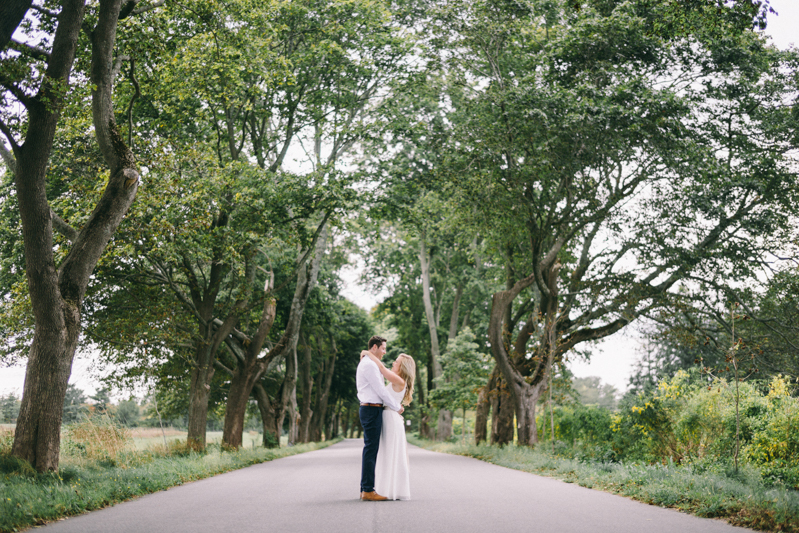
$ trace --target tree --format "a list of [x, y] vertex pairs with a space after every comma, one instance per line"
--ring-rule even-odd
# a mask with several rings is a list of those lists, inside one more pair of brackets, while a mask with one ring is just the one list
[[115, 420], [120, 424], [127, 427], [136, 427], [141, 417], [139, 404], [135, 398], [129, 398], [131, 399], [121, 401], [116, 407], [114, 414]]
[[441, 357], [443, 372], [437, 379], [436, 388], [430, 393], [431, 401], [434, 405], [454, 411], [463, 410], [463, 435], [465, 440], [466, 424], [466, 410], [477, 406], [479, 392], [487, 383], [492, 367], [489, 356], [478, 351], [479, 346], [474, 342], [475, 336], [467, 326], [448, 344], [447, 351]]
[[96, 391], [95, 394], [89, 397], [93, 402], [94, 412], [101, 415], [107, 415], [111, 414], [111, 406], [110, 390], [106, 387], [102, 387]]
[[583, 378], [574, 378], [572, 381], [572, 388], [578, 394], [579, 400], [583, 405], [595, 405], [611, 410], [616, 408], [618, 391], [613, 385], [602, 383], [601, 378], [594, 376]]
[[63, 422], [67, 424], [79, 421], [88, 414], [88, 409], [86, 405], [86, 397], [83, 391], [70, 383], [66, 389], [62, 418], [63, 416]]
[[8, 393], [7, 395], [0, 397], [0, 419], [2, 422], [7, 424], [16, 422], [19, 412], [20, 406], [20, 402], [16, 395], [12, 393]]
[[[773, 62], [779, 56], [742, 22], [734, 5], [711, 20], [664, 3], [609, 4], [597, 2], [576, 11], [570, 4], [482, 2], [447, 6], [442, 12], [447, 48], [441, 55], [460, 93], [453, 92], [453, 134], [441, 183], [461, 206], [455, 212], [476, 216], [478, 227], [497, 250], [507, 250], [508, 288], [493, 294], [489, 334], [492, 353], [514, 399], [520, 443], [536, 443], [535, 407], [555, 363], [581, 343], [609, 336], [662, 304], [683, 281], [733, 262], [747, 253], [757, 255], [769, 246], [757, 236], [773, 235], [767, 220], [782, 227], [792, 209], [784, 201], [795, 192], [796, 179], [784, 160], [787, 138], [757, 115], [775, 116], [775, 124], [784, 124], [786, 116], [768, 92], [755, 103], [732, 90], [732, 72], [746, 72], [752, 84], [765, 83], [787, 98], [789, 92]], [[739, 149], [721, 123], [739, 123], [744, 124], [776, 149], [752, 153], [731, 165], [725, 155]], [[730, 81], [716, 85], [709, 80], [720, 78]], [[729, 55], [730, 46], [742, 56]]]
[[[132, 152], [119, 134], [112, 107], [113, 84], [118, 73], [114, 52], [118, 21], [137, 12], [135, 1], [110, 0], [101, 0], [88, 19], [84, 0], [63, 2], [58, 15], [44, 8], [36, 11], [38, 23], [29, 30], [34, 41], [52, 42], [51, 52], [45, 52], [42, 47], [25, 47], [24, 54], [16, 56], [3, 51], [0, 81], [5, 89], [3, 96], [4, 111], [0, 127], [11, 148], [2, 150], [7, 165], [14, 173], [25, 253], [25, 267], [34, 321], [34, 334], [30, 349], [21, 409], [12, 449], [14, 455], [29, 462], [39, 471], [55, 470], [58, 466], [62, 406], [73, 359], [81, 328], [81, 306], [95, 265], [136, 195], [139, 177]], [[52, 210], [46, 194], [46, 170], [59, 117], [69, 91], [69, 81], [79, 44], [91, 50], [90, 66], [86, 75], [92, 87], [92, 113], [96, 139], [109, 170], [108, 182], [91, 215], [80, 230], [74, 229]], [[54, 255], [52, 230], [54, 225], [72, 244], [66, 257], [58, 264]], [[24, 118], [9, 125], [9, 103], [13, 101], [24, 109]], [[83, 26], [87, 40], [79, 38]], [[36, 68], [25, 67], [36, 62]]]

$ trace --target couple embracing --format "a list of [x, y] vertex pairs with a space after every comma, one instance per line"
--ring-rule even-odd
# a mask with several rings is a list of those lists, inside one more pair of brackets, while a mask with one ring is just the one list
[[360, 403], [359, 416], [363, 428], [364, 446], [363, 450], [360, 499], [365, 501], [410, 500], [409, 469], [404, 423], [401, 414], [412, 399], [415, 371], [415, 363], [412, 357], [406, 354], [400, 354], [389, 371], [381, 361], [386, 352], [386, 339], [374, 335], [369, 341], [367, 350], [362, 352], [356, 375], [357, 394]]

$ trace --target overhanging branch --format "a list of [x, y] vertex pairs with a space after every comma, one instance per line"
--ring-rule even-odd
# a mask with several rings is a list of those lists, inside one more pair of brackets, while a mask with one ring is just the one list
[[12, 49], [35, 58], [47, 61], [50, 59], [50, 53], [40, 48], [12, 39], [11, 39], [8, 46]]
[[67, 238], [71, 242], [75, 242], [78, 236], [79, 232], [70, 225], [56, 213], [51, 209], [51, 217], [53, 225], [53, 228]]

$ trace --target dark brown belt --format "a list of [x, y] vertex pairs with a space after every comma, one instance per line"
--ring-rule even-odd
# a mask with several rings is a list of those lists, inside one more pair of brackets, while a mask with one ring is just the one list
[[378, 407], [383, 407], [383, 404], [375, 403], [360, 403], [361, 406]]

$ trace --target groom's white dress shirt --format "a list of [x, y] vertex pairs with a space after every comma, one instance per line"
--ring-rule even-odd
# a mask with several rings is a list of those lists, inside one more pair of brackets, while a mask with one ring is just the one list
[[392, 410], [399, 411], [401, 407], [397, 400], [390, 395], [386, 389], [385, 383], [376, 363], [369, 356], [364, 356], [357, 367], [356, 376], [357, 395], [360, 403], [369, 403], [382, 404]]

